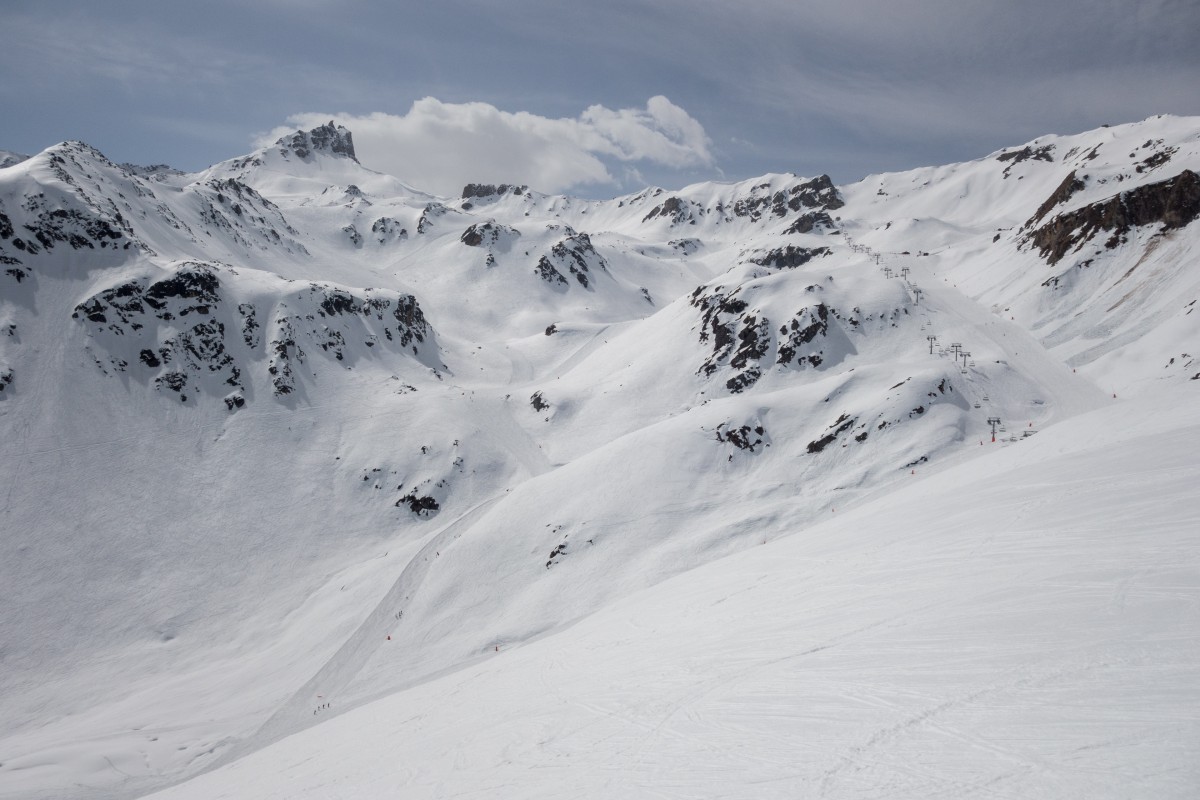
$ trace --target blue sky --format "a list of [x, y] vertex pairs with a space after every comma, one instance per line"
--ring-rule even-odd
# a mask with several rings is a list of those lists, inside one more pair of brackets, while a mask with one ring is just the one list
[[100, 2], [6, 0], [0, 7], [0, 148], [30, 153], [65, 139], [83, 139], [118, 161], [165, 163], [191, 170], [244, 153], [282, 128], [334, 116], [354, 130], [361, 161], [443, 194], [464, 176], [529, 183], [540, 189], [606, 197], [650, 183], [672, 187], [703, 179], [740, 179], [768, 172], [827, 173], [844, 183], [874, 172], [973, 158], [1045, 133], [1068, 133], [1163, 113], [1200, 114], [1200, 4], [1192, 0], [969, 0], [883, 0], [709, 2], [600, 0], [587, 5], [546, 0], [397, 2], [311, 0]]

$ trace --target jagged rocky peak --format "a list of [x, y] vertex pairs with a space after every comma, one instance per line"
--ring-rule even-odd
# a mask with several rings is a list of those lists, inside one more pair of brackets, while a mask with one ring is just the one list
[[276, 143], [286, 157], [288, 150], [302, 159], [307, 159], [313, 152], [323, 152], [347, 157], [357, 162], [351, 132], [343, 126], [331, 122], [308, 131], [300, 131], [280, 138]]

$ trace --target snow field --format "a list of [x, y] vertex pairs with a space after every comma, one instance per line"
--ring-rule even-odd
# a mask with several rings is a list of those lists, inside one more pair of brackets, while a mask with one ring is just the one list
[[1029, 447], [1004, 450], [960, 468], [949, 487], [939, 479], [843, 513], [807, 531], [705, 565], [623, 599], [551, 636], [371, 704], [160, 795], [155, 798], [468, 796], [517, 797], [747, 797], [971, 796], [1189, 797], [1200, 777], [1193, 757], [1200, 735], [1197, 689], [1200, 666], [1200, 518], [1189, 501], [1200, 472], [1192, 453], [1200, 441], [1200, 416], [1194, 406], [1168, 422], [1148, 403], [1139, 430], [1096, 446], [1090, 431], [1122, 420], [1112, 409], [1090, 413], [1045, 432]]

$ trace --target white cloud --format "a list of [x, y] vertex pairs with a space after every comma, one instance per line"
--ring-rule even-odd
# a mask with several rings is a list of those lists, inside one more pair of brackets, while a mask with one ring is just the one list
[[624, 175], [637, 162], [675, 169], [713, 166], [711, 143], [701, 124], [664, 96], [651, 97], [644, 108], [612, 110], [598, 104], [588, 108], [577, 118], [554, 119], [526, 112], [506, 112], [486, 103], [445, 103], [430, 96], [415, 102], [404, 116], [378, 112], [367, 115], [304, 113], [291, 116], [288, 124], [259, 137], [260, 146], [296, 129], [315, 127], [332, 118], [352, 131], [359, 160], [368, 167], [394, 175], [416, 187], [439, 194], [455, 195], [467, 183], [524, 183], [544, 192], [560, 192], [579, 186], [617, 183], [609, 167], [622, 162]]

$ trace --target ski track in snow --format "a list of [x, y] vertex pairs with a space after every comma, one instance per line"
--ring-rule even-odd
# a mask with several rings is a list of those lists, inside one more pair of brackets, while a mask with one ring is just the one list
[[443, 550], [472, 525], [499, 497], [478, 505], [432, 536], [408, 563], [380, 601], [365, 617], [359, 626], [330, 659], [273, 714], [254, 735], [244, 740], [208, 769], [214, 769], [228, 761], [235, 760], [296, 732], [316, 724], [311, 713], [316, 706], [328, 702], [334, 705], [333, 713], [343, 713], [339, 691], [351, 682], [373, 652], [387, 641], [386, 636], [403, 624], [402, 613]]

